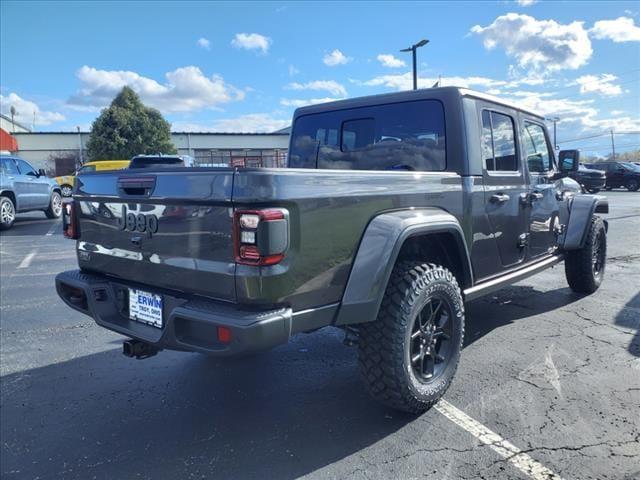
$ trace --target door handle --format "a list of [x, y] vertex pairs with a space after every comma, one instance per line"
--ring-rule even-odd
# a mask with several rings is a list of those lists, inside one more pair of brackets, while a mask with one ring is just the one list
[[510, 196], [506, 194], [495, 194], [491, 195], [490, 200], [493, 203], [503, 203], [507, 202], [510, 198]]
[[537, 192], [532, 192], [531, 194], [530, 192], [530, 197], [531, 201], [539, 200], [543, 198], [544, 197], [543, 193]]

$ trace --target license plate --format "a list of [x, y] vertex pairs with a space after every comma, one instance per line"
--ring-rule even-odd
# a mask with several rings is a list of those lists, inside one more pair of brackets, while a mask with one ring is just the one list
[[162, 306], [162, 296], [143, 291], [136, 289], [129, 288], [129, 317], [133, 320], [153, 326], [161, 329], [163, 325]]

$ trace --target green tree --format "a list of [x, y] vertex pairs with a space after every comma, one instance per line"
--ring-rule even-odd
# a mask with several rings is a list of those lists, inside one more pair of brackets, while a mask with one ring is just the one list
[[115, 159], [129, 159], [139, 154], [176, 153], [176, 149], [171, 141], [170, 124], [164, 119], [159, 111], [145, 106], [135, 92], [129, 87], [124, 87], [114, 99], [109, 107], [103, 110], [97, 119], [93, 122], [91, 135], [87, 145], [87, 153], [90, 160]]

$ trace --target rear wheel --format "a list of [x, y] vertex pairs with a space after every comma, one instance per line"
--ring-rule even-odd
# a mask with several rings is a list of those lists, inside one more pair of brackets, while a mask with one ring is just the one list
[[636, 191], [640, 188], [640, 184], [637, 179], [631, 179], [627, 182], [626, 187], [629, 191]]
[[565, 272], [568, 283], [571, 289], [576, 292], [589, 294], [595, 292], [601, 284], [604, 276], [606, 264], [606, 232], [603, 220], [599, 217], [593, 215], [584, 246], [580, 249], [567, 252], [565, 263]]
[[403, 411], [417, 413], [429, 408], [440, 399], [450, 385], [458, 365], [464, 334], [464, 306], [461, 291], [453, 274], [447, 269], [439, 265], [401, 262], [394, 268], [385, 293], [378, 317], [375, 321], [363, 324], [359, 327], [359, 363], [362, 375], [369, 391], [375, 399], [388, 406]]
[[0, 196], [0, 229], [9, 229], [13, 224], [15, 220], [15, 206], [11, 198], [4, 196]]
[[60, 193], [54, 191], [52, 194], [49, 207], [45, 211], [46, 216], [51, 219], [60, 218], [62, 211], [62, 199]]

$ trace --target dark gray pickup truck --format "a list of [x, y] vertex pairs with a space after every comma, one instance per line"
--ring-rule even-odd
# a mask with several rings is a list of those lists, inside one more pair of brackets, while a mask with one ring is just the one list
[[70, 307], [93, 317], [99, 325], [131, 338], [124, 343], [124, 354], [142, 359], [166, 348], [224, 356], [242, 354], [284, 344], [291, 335], [330, 326], [344, 328], [348, 341], [358, 344], [360, 365], [366, 385], [374, 397], [394, 408], [415, 412], [425, 410], [440, 398], [451, 382], [459, 360], [465, 325], [464, 303], [564, 261], [568, 284], [576, 292], [591, 293], [599, 287], [605, 271], [607, 223], [594, 214], [609, 211], [605, 197], [581, 194], [580, 186], [567, 176], [579, 166], [578, 151], [563, 151], [557, 163], [542, 117], [492, 97], [464, 89], [448, 87], [366, 97], [301, 108], [294, 115], [287, 169], [187, 168], [89, 173], [78, 177], [73, 198], [64, 208], [65, 235], [76, 240], [79, 270], [60, 273], [55, 280], [58, 294]]

